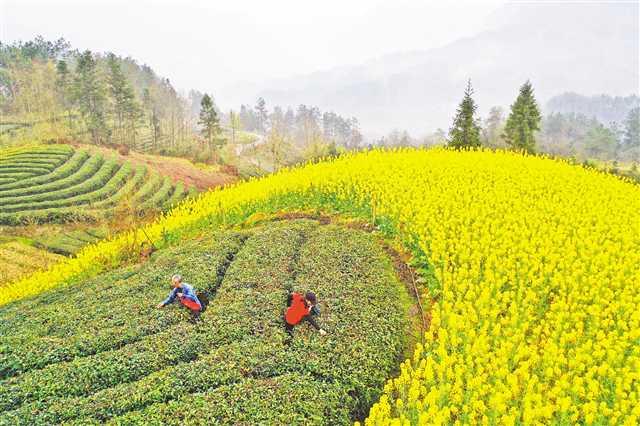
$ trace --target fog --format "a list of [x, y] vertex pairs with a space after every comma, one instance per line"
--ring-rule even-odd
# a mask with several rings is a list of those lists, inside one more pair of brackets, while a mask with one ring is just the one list
[[76, 47], [131, 56], [151, 66], [160, 74], [170, 78], [177, 87], [187, 90], [191, 88], [216, 92], [221, 88], [242, 81], [258, 82], [345, 65], [355, 64], [389, 53], [437, 47], [477, 31], [485, 24], [481, 20], [503, 2], [495, 0], [482, 1], [430, 2], [369, 0], [343, 1], [338, 0], [312, 1], [287, 0], [271, 2], [256, 0], [242, 0], [230, 2], [192, 1], [66, 1], [0, 0], [0, 36], [3, 41], [28, 40], [39, 34], [51, 39], [65, 37]]
[[493, 105], [509, 106], [520, 84], [530, 78], [542, 103], [556, 94], [571, 91], [587, 95], [602, 93], [621, 96], [639, 92], [639, 29], [638, 2], [577, 2], [429, 1], [292, 1], [178, 2], [62, 1], [0, 0], [1, 41], [27, 40], [39, 34], [50, 39], [64, 37], [78, 48], [133, 57], [171, 80], [176, 87], [211, 92], [221, 108], [237, 108], [240, 103], [253, 104], [258, 96], [264, 96], [269, 106], [307, 104], [359, 118], [365, 133], [374, 135], [399, 127], [417, 133], [447, 126], [468, 78], [472, 79], [482, 115]]

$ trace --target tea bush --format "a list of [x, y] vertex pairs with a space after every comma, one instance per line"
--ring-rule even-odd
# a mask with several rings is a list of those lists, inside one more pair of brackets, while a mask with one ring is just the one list
[[[208, 234], [177, 248], [158, 251], [145, 266], [119, 269], [86, 282], [3, 307], [0, 313], [0, 343], [4, 356], [0, 360], [0, 424], [22, 425], [73, 424], [234, 424], [240, 423], [347, 424], [364, 413], [379, 396], [384, 381], [395, 369], [405, 347], [407, 296], [403, 286], [397, 281], [391, 264], [373, 237], [356, 230], [344, 230], [307, 221], [270, 223], [254, 230]], [[288, 290], [316, 290], [322, 310], [320, 322], [330, 333], [323, 338], [307, 325], [296, 328], [293, 343], [287, 344], [282, 319]], [[168, 278], [176, 272], [209, 296], [210, 304], [197, 325], [187, 321], [187, 313], [176, 304], [159, 310], [155, 306], [169, 291]], [[187, 411], [175, 408], [194, 405]], [[21, 314], [27, 309], [31, 314], [26, 318]]]
[[[256, 213], [301, 209], [352, 215], [372, 222], [377, 229], [400, 240], [411, 254], [428, 307], [433, 300], [432, 319], [424, 344], [402, 364], [399, 374], [387, 383], [383, 397], [372, 407], [367, 425], [436, 423], [557, 424], [637, 424], [640, 417], [640, 357], [638, 341], [640, 326], [638, 287], [640, 280], [640, 186], [628, 180], [570, 164], [565, 161], [510, 152], [399, 149], [394, 151], [376, 150], [350, 154], [213, 191], [176, 207], [162, 219], [146, 226], [145, 231], [158, 246], [175, 243], [206, 228], [237, 223]], [[0, 305], [90, 277], [121, 262], [136, 234], [130, 233], [82, 250], [77, 257], [3, 288]]]
[[157, 174], [149, 172], [146, 167], [140, 166], [135, 169], [128, 163], [121, 164], [114, 159], [105, 159], [101, 154], [91, 155], [84, 151], [74, 151], [70, 146], [32, 147], [0, 154], [0, 225], [22, 225], [32, 223], [91, 221], [113, 214], [113, 208], [123, 201], [131, 201], [133, 208], [140, 211], [163, 210], [182, 201], [187, 195], [183, 184], [177, 189], [167, 177], [163, 182]]

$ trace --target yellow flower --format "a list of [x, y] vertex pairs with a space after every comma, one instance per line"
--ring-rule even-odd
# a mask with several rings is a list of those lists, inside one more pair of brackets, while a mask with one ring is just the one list
[[[568, 414], [573, 422], [594, 422], [601, 406], [621, 423], [636, 424], [640, 413], [640, 348], [636, 343], [640, 335], [640, 187], [612, 176], [555, 160], [506, 152], [398, 149], [347, 154], [330, 161], [282, 171], [274, 175], [215, 190], [185, 202], [143, 230], [160, 247], [163, 243], [162, 235], [186, 236], [197, 234], [204, 227], [221, 225], [220, 217], [239, 221], [274, 207], [336, 211], [369, 219], [391, 226], [419, 264], [417, 270], [434, 274], [437, 282], [420, 276], [430, 287], [421, 288], [425, 302], [437, 294], [424, 344], [403, 365], [400, 376], [389, 380], [378, 403], [372, 407], [365, 425], [403, 425], [411, 422], [444, 423], [496, 421], [503, 423], [557, 423]], [[85, 248], [76, 257], [2, 288], [0, 305], [37, 294], [56, 286], [96, 274], [122, 262], [135, 239], [133, 231]], [[499, 417], [492, 417], [497, 406]]]

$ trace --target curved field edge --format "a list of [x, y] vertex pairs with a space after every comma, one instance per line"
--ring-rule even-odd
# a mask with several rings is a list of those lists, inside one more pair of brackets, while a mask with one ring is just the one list
[[[405, 341], [407, 296], [377, 239], [362, 231], [305, 220], [264, 223], [246, 230], [208, 233], [179, 246], [154, 253], [150, 260], [137, 268], [127, 267], [100, 275], [95, 279], [8, 306], [0, 314], [0, 333], [5, 355], [0, 363], [0, 376], [10, 376], [0, 382], [0, 424], [26, 425], [53, 424], [91, 424], [110, 420], [116, 423], [208, 424], [216, 417], [218, 424], [281, 424], [288, 417], [288, 424], [347, 424], [355, 416], [361, 417], [379, 396], [386, 378], [397, 370]], [[319, 296], [322, 326], [330, 331], [326, 339], [306, 325], [296, 329], [294, 341], [288, 344], [281, 317], [288, 291], [313, 288]], [[156, 310], [155, 301], [163, 299], [168, 290], [167, 277], [179, 270], [192, 284], [209, 295], [210, 304], [197, 325], [185, 321], [187, 315], [178, 305]], [[185, 417], [176, 417], [173, 406], [195, 403]], [[122, 303], [122, 298], [133, 291], [146, 303]], [[96, 302], [90, 307], [77, 304], [87, 298]], [[26, 309], [31, 313], [27, 319], [20, 314]], [[271, 387], [274, 398], [264, 398]], [[289, 377], [298, 385], [286, 386]]]
[[[417, 424], [424, 416], [446, 422], [454, 420], [507, 422], [590, 422], [607, 415], [633, 422], [638, 407], [640, 355], [637, 342], [640, 337], [640, 303], [637, 288], [627, 283], [640, 282], [640, 188], [618, 178], [567, 164], [563, 161], [503, 152], [456, 152], [437, 150], [371, 151], [282, 172], [272, 176], [213, 191], [186, 202], [143, 230], [158, 247], [173, 244], [185, 236], [197, 235], [203, 227], [232, 226], [257, 213], [295, 209], [320, 210], [371, 220], [381, 231], [397, 237], [412, 254], [423, 279], [434, 273], [438, 281], [429, 280], [432, 297], [444, 295], [433, 307], [433, 321], [424, 347], [419, 347], [414, 358], [403, 364], [401, 376], [389, 382], [384, 397], [372, 410], [369, 424], [384, 424], [390, 417]], [[135, 231], [84, 249], [78, 257], [8, 286], [0, 298], [0, 305], [107, 270], [132, 257], [131, 248], [144, 237]], [[601, 292], [618, 304], [608, 309], [591, 308]], [[561, 335], [580, 325], [581, 335], [573, 334], [570, 343]], [[505, 369], [492, 369], [497, 357], [509, 366]], [[591, 319], [581, 312], [596, 309]], [[534, 409], [527, 399], [546, 409]], [[567, 317], [567, 308], [580, 313]], [[575, 301], [558, 298], [570, 294]], [[599, 348], [597, 359], [593, 354], [594, 345]], [[609, 383], [605, 388], [591, 383]], [[601, 351], [602, 344], [614, 349]], [[532, 304], [513, 302], [519, 298]], [[606, 368], [596, 369], [604, 361]]]
[[[107, 158], [101, 152], [91, 156], [86, 150], [74, 150], [70, 145], [60, 145], [58, 149], [62, 150], [55, 167], [47, 173], [20, 180], [10, 179], [0, 187], [0, 225], [16, 226], [49, 223], [86, 222], [95, 222], [113, 217], [116, 208], [123, 207], [120, 202], [123, 197], [130, 195], [135, 202], [140, 213], [150, 216], [167, 210], [185, 197], [192, 195], [192, 188], [187, 190], [182, 183], [174, 186], [169, 178], [162, 179], [156, 172], [152, 174], [145, 185], [139, 169], [151, 173], [151, 169], [143, 165], [137, 166], [135, 175], [131, 173], [132, 165], [125, 159], [121, 162], [113, 154]], [[20, 158], [26, 158], [43, 159], [45, 155], [51, 155], [52, 151], [45, 146], [35, 146], [21, 150]], [[12, 158], [19, 158], [15, 156], [5, 158], [5, 164], [1, 167], [12, 167]], [[9, 175], [0, 172], [0, 180]]]

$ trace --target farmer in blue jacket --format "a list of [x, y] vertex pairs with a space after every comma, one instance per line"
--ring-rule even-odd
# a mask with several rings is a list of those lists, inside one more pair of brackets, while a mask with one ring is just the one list
[[167, 305], [173, 303], [176, 298], [177, 297], [181, 304], [188, 308], [191, 311], [192, 319], [195, 323], [199, 319], [202, 309], [202, 305], [196, 294], [195, 289], [187, 283], [183, 283], [181, 275], [172, 275], [172, 282], [173, 288], [166, 299], [158, 305], [158, 308], [162, 308]]

